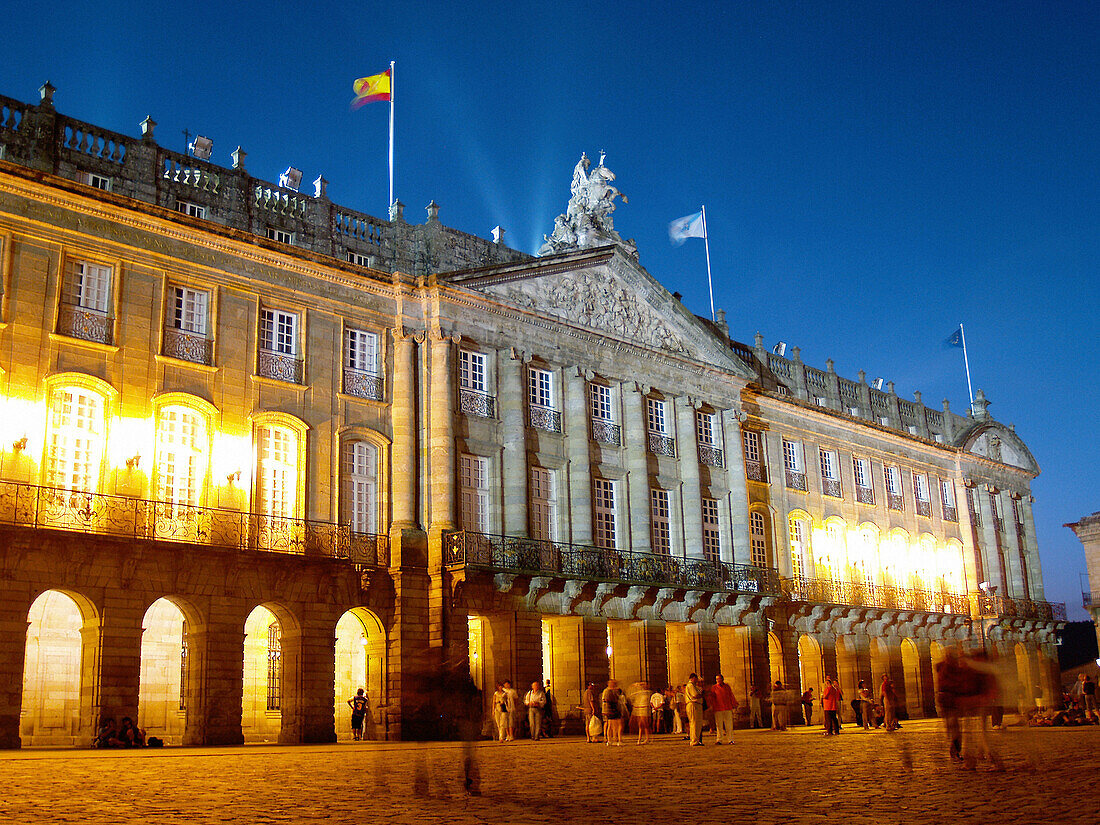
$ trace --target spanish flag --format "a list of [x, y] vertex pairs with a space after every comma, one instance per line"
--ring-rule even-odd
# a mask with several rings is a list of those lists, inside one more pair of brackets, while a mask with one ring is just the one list
[[392, 92], [391, 77], [391, 71], [388, 69], [382, 73], [358, 79], [353, 82], [353, 90], [356, 96], [350, 105], [353, 110], [357, 109], [368, 103], [378, 101], [390, 101]]

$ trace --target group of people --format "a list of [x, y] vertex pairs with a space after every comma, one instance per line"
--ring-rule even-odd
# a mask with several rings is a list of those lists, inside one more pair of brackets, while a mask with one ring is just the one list
[[558, 718], [550, 680], [546, 680], [544, 685], [537, 681], [533, 682], [521, 701], [518, 693], [509, 679], [497, 685], [491, 700], [489, 720], [491, 724], [490, 734], [499, 742], [512, 741], [522, 735], [525, 720], [527, 727], [527, 734], [533, 741], [554, 736], [558, 727]]
[[148, 745], [159, 745], [164, 743], [152, 736], [147, 744], [146, 731], [137, 726], [130, 717], [123, 717], [119, 724], [113, 717], [103, 717], [100, 723], [92, 747], [104, 749], [111, 748], [140, 748]]
[[[819, 697], [815, 697], [813, 688], [808, 688], [799, 696], [788, 686], [777, 679], [771, 688], [769, 698], [772, 708], [771, 729], [786, 730], [791, 723], [791, 713], [797, 704], [802, 706], [804, 725], [813, 725], [815, 705], [820, 702], [825, 736], [838, 735], [841, 731], [840, 713], [845, 699], [838, 677], [827, 675]], [[892, 678], [884, 672], [876, 692], [872, 690], [868, 680], [859, 680], [855, 696], [849, 700], [857, 727], [867, 730], [885, 727], [887, 733], [899, 729], [897, 710], [898, 697]], [[750, 727], [762, 727], [762, 706], [766, 700], [765, 693], [754, 686], [750, 695]]]

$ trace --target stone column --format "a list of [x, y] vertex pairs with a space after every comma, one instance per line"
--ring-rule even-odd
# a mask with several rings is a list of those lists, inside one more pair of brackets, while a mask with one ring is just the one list
[[242, 727], [244, 625], [248, 614], [247, 609], [223, 602], [214, 605], [204, 624], [188, 629], [188, 658], [187, 716], [183, 745], [238, 745], [244, 742]]
[[990, 504], [988, 491], [984, 485], [979, 485], [974, 490], [976, 505], [981, 516], [981, 526], [978, 533], [982, 541], [982, 549], [983, 567], [987, 581], [996, 586], [999, 594], [1008, 596], [1008, 588], [1005, 576], [1004, 560], [1001, 552], [1000, 543], [995, 521], [995, 517]]
[[[457, 504], [455, 420], [456, 412], [456, 390], [452, 358], [453, 346], [459, 342], [436, 328], [430, 337], [431, 380], [429, 394], [429, 445], [430, 525], [427, 540], [429, 583], [429, 646], [448, 647], [448, 613], [445, 596], [444, 573], [444, 532], [455, 530], [455, 513]], [[466, 643], [466, 633], [458, 633], [464, 638], [457, 640], [460, 645]]]
[[701, 486], [696, 432], [695, 409], [693, 400], [686, 395], [672, 400], [676, 410], [677, 440], [683, 509], [684, 539], [685, 554], [689, 557], [700, 558], [704, 556], [702, 538]]
[[1030, 495], [1026, 494], [1021, 497], [1019, 504], [1024, 525], [1025, 555], [1028, 563], [1029, 587], [1032, 598], [1044, 601], [1045, 595], [1033, 513], [1032, 500]]
[[[130, 596], [123, 592], [109, 592], [105, 597], [98, 625], [86, 624], [81, 636], [85, 639], [84, 649], [87, 654], [94, 645], [89, 636], [98, 636], [98, 649], [93, 666], [97, 671], [87, 686], [92, 690], [91, 715], [92, 725], [96, 724], [101, 717], [112, 716], [117, 720], [127, 716], [134, 720], [138, 719], [142, 627], [145, 610], [143, 599], [139, 596]], [[86, 661], [81, 667], [87, 675], [89, 669]]]
[[1028, 598], [1030, 594], [1025, 581], [1026, 571], [1023, 567], [1023, 563], [1013, 504], [1013, 496], [1007, 491], [1001, 491], [997, 494], [1004, 519], [1005, 528], [1002, 532], [1002, 546], [1011, 587], [1011, 596], [1015, 598]]
[[592, 490], [589, 443], [589, 420], [587, 384], [581, 367], [565, 370], [563, 406], [565, 420], [566, 448], [569, 498], [567, 508], [570, 528], [565, 537], [572, 543], [589, 545], [593, 543], [592, 520]]
[[335, 665], [334, 629], [339, 619], [339, 610], [331, 605], [303, 606], [300, 627], [296, 629], [286, 628], [282, 637], [283, 694], [282, 709], [282, 725], [278, 741], [285, 744], [336, 742], [334, 713], [335, 701], [334, 679]]
[[511, 680], [515, 689], [520, 693], [521, 699], [532, 681], [543, 679], [542, 634], [541, 615], [526, 611], [514, 611], [503, 613], [489, 614], [482, 617], [485, 634], [484, 647], [486, 654], [485, 685]]
[[[724, 455], [729, 488], [728, 507], [721, 508], [724, 515], [728, 511], [729, 524], [723, 518], [722, 533], [723, 559], [741, 564], [751, 564], [751, 542], [747, 490], [739, 409], [723, 410], [720, 417], [724, 441]], [[762, 455], [762, 459], [766, 461], [766, 456]]]
[[28, 615], [31, 597], [21, 589], [16, 592], [5, 587], [0, 590], [0, 749], [20, 748], [20, 724], [26, 643], [28, 631]]
[[648, 388], [627, 381], [623, 386], [623, 419], [622, 436], [626, 454], [627, 481], [629, 493], [629, 514], [630, 534], [629, 549], [638, 552], [649, 552], [651, 543], [650, 523], [650, 488], [648, 450], [648, 429], [645, 418], [644, 406]]
[[650, 620], [612, 620], [607, 622], [612, 651], [611, 660], [611, 677], [616, 679], [624, 689], [636, 682], [647, 682], [652, 690], [663, 690], [668, 684], [667, 652], [664, 622]]
[[416, 339], [402, 328], [393, 329], [394, 348], [393, 402], [391, 412], [393, 434], [391, 467], [392, 477], [392, 493], [393, 527], [398, 530], [418, 527], [417, 510], [417, 490], [418, 476], [416, 416], [417, 406], [417, 383], [415, 371], [416, 353]]
[[720, 670], [741, 705], [747, 707], [754, 684], [764, 690], [769, 681], [768, 644], [766, 631], [759, 625], [728, 626], [718, 625], [719, 662]]
[[528, 472], [525, 413], [526, 409], [526, 366], [523, 358], [514, 349], [510, 357], [504, 355], [500, 359], [500, 389], [499, 404], [502, 427], [503, 448], [501, 468], [502, 472], [503, 506], [502, 533], [513, 536], [528, 536], [527, 504]]
[[709, 684], [719, 671], [719, 647], [717, 626], [692, 623], [667, 623], [665, 627], [668, 649], [668, 675], [670, 684], [679, 685], [686, 683], [688, 676], [693, 672]]
[[924, 718], [932, 718], [937, 716], [935, 693], [935, 684], [933, 676], [933, 666], [931, 656], [931, 641], [925, 638], [913, 638], [913, 642], [916, 646], [918, 654], [917, 678], [920, 688], [920, 702], [919, 713]]
[[609, 678], [609, 665], [607, 653], [607, 624], [602, 618], [583, 616], [546, 616], [543, 620], [549, 631], [549, 654], [546, 658], [550, 669], [543, 676], [551, 681], [558, 712], [565, 733], [583, 733], [583, 714], [575, 709], [582, 704], [582, 694], [591, 680], [602, 691]]

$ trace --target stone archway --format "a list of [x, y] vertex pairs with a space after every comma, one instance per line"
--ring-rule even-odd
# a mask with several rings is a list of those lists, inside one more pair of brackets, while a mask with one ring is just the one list
[[[825, 677], [821, 646], [815, 638], [808, 634], [801, 634], [797, 646], [800, 684], [803, 694], [806, 690], [813, 689], [813, 709], [811, 713], [811, 720], [815, 717], [817, 722], [822, 722], [822, 713], [820, 703]], [[803, 708], [799, 705], [797, 715], [804, 715]]]
[[905, 707], [909, 718], [918, 718], [923, 716], [924, 698], [923, 681], [921, 677], [921, 669], [920, 652], [916, 643], [910, 639], [904, 639], [901, 643], [901, 660], [904, 677], [904, 691]]
[[364, 689], [369, 709], [363, 729], [365, 739], [386, 739], [385, 717], [380, 711], [388, 702], [386, 691], [387, 658], [386, 651], [386, 636], [382, 623], [376, 614], [362, 606], [345, 612], [338, 621], [335, 630], [335, 712], [337, 741], [354, 739], [350, 725], [351, 709], [347, 702], [360, 689]]
[[99, 617], [91, 601], [78, 593], [49, 589], [35, 599], [28, 612], [20, 720], [20, 737], [22, 745], [39, 746], [87, 746], [91, 744], [98, 720], [93, 718], [93, 697], [95, 693]]
[[191, 633], [201, 630], [194, 607], [175, 597], [162, 597], [153, 602], [146, 611], [142, 622], [141, 665], [139, 688], [138, 723], [146, 732], [147, 736], [156, 736], [171, 745], [184, 742], [188, 712], [196, 699], [195, 670], [191, 665], [194, 649]]
[[249, 614], [244, 627], [243, 685], [242, 706], [242, 730], [245, 742], [278, 742], [282, 731], [282, 716], [285, 686], [283, 645], [284, 627], [274, 612], [266, 605], [259, 605]]

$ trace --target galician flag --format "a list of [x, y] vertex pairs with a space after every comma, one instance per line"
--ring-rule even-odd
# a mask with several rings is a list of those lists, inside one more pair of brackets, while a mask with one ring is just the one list
[[388, 69], [382, 73], [357, 79], [353, 83], [353, 90], [356, 96], [350, 107], [355, 110], [370, 102], [383, 101], [390, 101], [392, 94], [391, 73]]
[[682, 244], [689, 238], [706, 238], [702, 211], [672, 221], [669, 225], [669, 234], [671, 242], [678, 246]]

